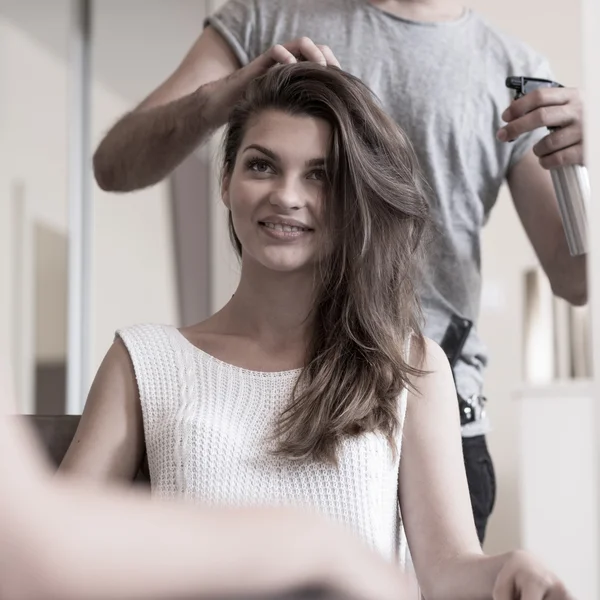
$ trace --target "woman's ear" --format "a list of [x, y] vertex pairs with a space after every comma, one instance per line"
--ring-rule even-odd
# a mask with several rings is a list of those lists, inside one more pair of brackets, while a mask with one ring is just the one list
[[229, 190], [231, 178], [230, 174], [226, 174], [222, 176], [221, 187], [221, 194], [222, 200], [225, 206], [229, 209], [231, 208], [230, 205]]

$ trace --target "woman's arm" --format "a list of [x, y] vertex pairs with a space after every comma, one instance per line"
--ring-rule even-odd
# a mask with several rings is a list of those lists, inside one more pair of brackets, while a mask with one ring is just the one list
[[419, 581], [426, 600], [493, 600], [533, 599], [549, 598], [560, 600], [569, 597], [557, 578], [524, 553], [519, 552], [496, 556], [484, 556], [479, 543], [473, 518], [462, 452], [459, 415], [456, 392], [450, 367], [441, 347], [428, 339], [422, 364], [417, 356], [410, 357], [413, 363], [429, 373], [413, 381], [419, 394], [409, 394], [404, 433], [399, 485], [399, 498], [411, 553]]
[[233, 597], [281, 592], [294, 587], [329, 584], [328, 577], [340, 551], [329, 531], [303, 517], [290, 513], [254, 509], [206, 511], [191, 507], [153, 503], [144, 495], [85, 489], [74, 482], [55, 482], [40, 487], [37, 502], [26, 502], [27, 508], [14, 506], [11, 512], [2, 512], [2, 520], [13, 514], [12, 524], [4, 523], [2, 534], [3, 546], [10, 548], [0, 560], [0, 596], [7, 600], [61, 600], [161, 598], [168, 599], [225, 596]]
[[241, 510], [212, 510], [157, 502], [131, 491], [86, 487], [83, 481], [65, 478], [54, 478], [30, 432], [19, 420], [5, 416], [9, 411], [6, 388], [0, 380], [0, 599], [9, 600], [116, 600], [196, 598], [222, 596], [264, 596], [304, 586], [323, 586], [353, 598], [379, 600], [396, 600], [403, 597], [408, 584], [406, 578], [395, 568], [367, 550], [349, 534], [315, 518], [282, 510], [249, 509]]
[[[452, 577], [450, 566], [456, 565], [458, 560], [470, 567], [476, 562], [485, 561], [478, 539], [472, 513], [462, 452], [459, 414], [455, 386], [448, 362], [440, 347], [428, 339], [421, 368], [429, 373], [413, 382], [418, 393], [409, 393], [404, 432], [399, 484], [399, 500], [412, 558], [425, 599], [460, 598], [466, 600], [490, 597], [483, 592], [493, 589], [496, 572], [487, 573], [478, 568], [472, 595], [465, 594], [463, 577]], [[413, 356], [410, 360], [418, 365], [421, 357]]]
[[135, 375], [129, 354], [121, 339], [117, 338], [109, 350], [100, 367], [93, 383], [76, 433], [59, 469], [59, 473], [76, 475], [97, 481], [132, 481], [143, 459], [144, 445], [143, 420]]

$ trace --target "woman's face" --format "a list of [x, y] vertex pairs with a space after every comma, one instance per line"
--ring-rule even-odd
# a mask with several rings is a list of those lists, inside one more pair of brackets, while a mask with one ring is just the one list
[[284, 272], [312, 269], [318, 260], [322, 223], [322, 212], [324, 199], [325, 161], [330, 142], [331, 128], [327, 121], [307, 116], [293, 116], [277, 110], [266, 110], [251, 120], [239, 149], [233, 171], [223, 182], [223, 201], [231, 211], [235, 230], [243, 249], [243, 260], [253, 260], [272, 270]]

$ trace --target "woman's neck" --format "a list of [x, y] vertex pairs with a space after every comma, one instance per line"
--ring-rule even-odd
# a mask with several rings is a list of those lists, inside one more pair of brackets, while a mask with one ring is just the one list
[[314, 281], [314, 274], [309, 271], [297, 273], [280, 273], [271, 271], [252, 265], [244, 265], [239, 285], [233, 297], [220, 313], [220, 320], [233, 333], [254, 339], [269, 347], [288, 347], [296, 345], [305, 346], [308, 341], [312, 322], [311, 312], [315, 296]]

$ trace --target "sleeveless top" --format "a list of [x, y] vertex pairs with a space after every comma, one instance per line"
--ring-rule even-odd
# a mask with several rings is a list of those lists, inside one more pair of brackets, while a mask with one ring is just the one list
[[291, 506], [312, 510], [351, 529], [372, 548], [391, 560], [396, 560], [403, 564], [406, 558], [406, 545], [398, 504], [398, 473], [407, 396], [407, 389], [399, 397], [400, 422], [396, 457], [382, 433], [369, 433], [344, 439], [338, 451], [338, 466], [311, 460], [295, 461], [273, 455], [274, 442], [271, 438], [276, 420], [288, 405], [292, 391], [301, 371], [263, 372], [249, 370], [226, 363], [204, 352], [192, 344], [174, 327], [158, 325], [140, 325], [117, 331], [131, 357], [139, 390], [152, 494], [167, 499], [183, 498], [211, 506]]

